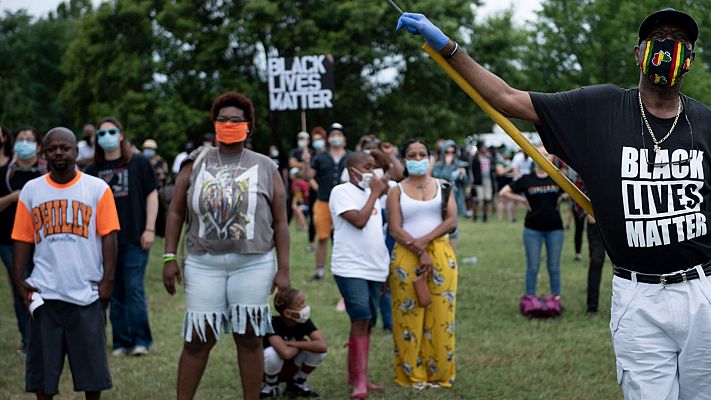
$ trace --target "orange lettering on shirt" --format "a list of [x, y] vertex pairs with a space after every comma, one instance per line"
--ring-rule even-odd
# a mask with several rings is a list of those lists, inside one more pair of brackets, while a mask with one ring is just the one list
[[84, 238], [88, 238], [89, 230], [89, 225], [92, 213], [92, 209], [87, 205], [82, 203], [81, 205], [82, 217], [83, 230], [82, 235]]
[[32, 214], [34, 233], [34, 240], [35, 244], [41, 243], [41, 237], [40, 233], [39, 233], [43, 226], [41, 211], [38, 207], [32, 208]]
[[77, 235], [84, 236], [84, 227], [80, 224], [79, 220], [80, 202], [75, 200], [76, 201], [72, 201], [73, 218], [72, 223], [72, 233]]
[[68, 200], [61, 200], [60, 203], [61, 210], [60, 223], [62, 233], [72, 233], [72, 226], [69, 222], [68, 217], [68, 208], [67, 210]]
[[58, 200], [53, 200], [51, 205], [52, 211], [51, 213], [53, 217], [53, 225], [54, 233], [58, 234], [61, 233], [61, 228], [59, 218], [60, 220], [60, 201]]
[[54, 233], [54, 230], [52, 226], [52, 221], [51, 210], [49, 206], [52, 202], [45, 202], [40, 205], [42, 213], [43, 224], [44, 228], [44, 236], [45, 238], [49, 235]]

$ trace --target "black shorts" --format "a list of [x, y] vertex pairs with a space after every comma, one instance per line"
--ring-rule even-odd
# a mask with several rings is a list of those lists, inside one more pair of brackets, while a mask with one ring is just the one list
[[44, 304], [34, 311], [34, 318], [28, 318], [29, 346], [28, 344], [26, 371], [26, 391], [31, 392], [41, 391], [49, 395], [57, 394], [59, 381], [64, 364], [65, 355], [68, 356], [75, 391], [99, 391], [111, 388], [112, 384], [108, 363], [105, 328], [106, 320], [104, 309], [99, 300], [85, 307], [58, 300], [45, 300]]

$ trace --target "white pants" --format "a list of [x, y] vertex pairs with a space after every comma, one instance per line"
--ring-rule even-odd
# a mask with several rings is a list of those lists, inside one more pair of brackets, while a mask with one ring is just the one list
[[649, 399], [660, 400], [664, 399], [701, 400], [711, 399], [711, 278], [705, 276], [701, 267], [696, 266], [700, 279], [668, 285], [638, 283], [634, 273], [631, 281], [614, 276], [610, 327], [616, 359], [617, 378], [626, 400]]
[[[278, 375], [283, 368], [284, 360], [280, 358], [274, 347], [269, 347], [264, 350], [264, 372], [268, 375]], [[294, 364], [300, 367], [303, 365], [314, 368], [320, 365], [325, 358], [326, 353], [316, 353], [304, 350], [300, 350], [294, 358]]]

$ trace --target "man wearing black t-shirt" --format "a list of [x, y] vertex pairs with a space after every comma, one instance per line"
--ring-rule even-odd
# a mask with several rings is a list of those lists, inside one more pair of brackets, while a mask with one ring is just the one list
[[586, 183], [605, 246], [614, 265], [613, 296], [610, 325], [616, 357], [617, 377], [626, 398], [674, 399], [679, 398], [711, 399], [711, 279], [711, 239], [707, 222], [711, 215], [711, 171], [704, 155], [711, 151], [711, 108], [680, 93], [682, 74], [690, 69], [694, 59], [694, 44], [698, 36], [698, 26], [691, 16], [673, 9], [665, 9], [647, 16], [639, 27], [639, 40], [635, 47], [635, 59], [641, 70], [638, 88], [624, 89], [610, 85], [596, 85], [554, 94], [530, 93], [512, 88], [504, 81], [479, 65], [421, 14], [404, 13], [399, 19], [398, 27], [423, 36], [493, 107], [505, 115], [534, 122], [549, 152], [557, 155], [578, 172]]

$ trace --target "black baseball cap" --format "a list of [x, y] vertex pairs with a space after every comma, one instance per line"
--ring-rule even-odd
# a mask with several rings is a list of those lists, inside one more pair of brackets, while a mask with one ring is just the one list
[[696, 21], [688, 14], [672, 8], [665, 8], [649, 15], [643, 20], [639, 28], [639, 39], [638, 44], [645, 40], [651, 31], [656, 27], [663, 24], [673, 24], [678, 26], [684, 30], [689, 36], [690, 43], [694, 44], [698, 37], [699, 30]]

